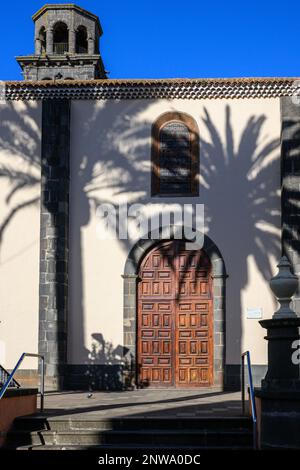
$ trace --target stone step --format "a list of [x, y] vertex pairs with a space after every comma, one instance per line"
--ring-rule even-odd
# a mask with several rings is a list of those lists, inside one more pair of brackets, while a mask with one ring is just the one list
[[210, 446], [209, 448], [206, 446], [193, 446], [189, 445], [183, 446], [161, 446], [157, 445], [155, 446], [131, 445], [87, 445], [43, 445], [27, 445], [15, 447], [6, 447], [16, 450], [48, 451], [55, 450], [64, 450], [68, 451], [81, 450], [97, 451], [101, 452], [117, 450], [119, 452], [134, 451], [138, 451], [150, 453], [150, 452], [175, 451], [191, 452], [205, 450], [209, 449], [210, 451], [219, 450], [252, 450], [253, 448], [252, 444], [246, 445], [236, 445], [236, 444], [229, 446]]
[[189, 445], [200, 446], [220, 446], [243, 445], [251, 445], [252, 439], [252, 433], [248, 430], [207, 430], [189, 430], [185, 429], [177, 430], [165, 430], [157, 429], [145, 430], [100, 430], [51, 431], [47, 430], [26, 432], [22, 431], [11, 431], [6, 434], [7, 439], [6, 443], [10, 446], [14, 444], [17, 446], [28, 444], [29, 445], [92, 445], [145, 445], [143, 446], [156, 445], [163, 446], [171, 444], [175, 446]]
[[60, 419], [56, 417], [51, 417], [36, 415], [17, 418], [14, 422], [14, 430], [31, 431], [43, 430], [62, 431], [87, 430], [96, 430], [100, 431], [105, 430], [157, 430], [169, 430], [167, 429], [178, 430], [186, 429], [203, 431], [208, 430], [217, 430], [220, 432], [228, 430], [252, 430], [252, 425], [251, 419], [247, 417], [231, 417], [227, 418], [223, 417], [212, 417], [164, 418], [132, 418], [128, 417], [124, 418], [116, 418], [108, 419], [104, 418], [98, 419], [85, 419], [83, 420], [70, 418]]

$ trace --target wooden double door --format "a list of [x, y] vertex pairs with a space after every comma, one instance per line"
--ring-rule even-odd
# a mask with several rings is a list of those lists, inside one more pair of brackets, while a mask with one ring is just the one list
[[193, 251], [187, 250], [184, 242], [174, 240], [160, 244], [149, 252], [142, 262], [139, 273], [138, 296], [137, 351], [137, 378], [139, 386], [160, 387], [193, 387], [210, 386], [213, 382], [213, 332], [211, 278], [210, 274], [211, 268], [210, 261], [205, 252], [201, 250]]

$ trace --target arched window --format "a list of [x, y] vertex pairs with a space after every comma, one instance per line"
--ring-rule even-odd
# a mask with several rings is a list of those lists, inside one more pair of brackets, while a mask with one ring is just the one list
[[86, 27], [82, 26], [79, 26], [76, 32], [76, 53], [83, 54], [87, 54], [88, 52], [88, 48], [87, 31]]
[[197, 125], [193, 118], [183, 113], [173, 112], [162, 114], [153, 125], [152, 132], [152, 195], [198, 196], [199, 149], [199, 137]]
[[42, 26], [39, 32], [39, 37], [41, 48], [41, 53], [43, 56], [46, 52], [46, 31], [44, 26]]
[[57, 54], [63, 54], [68, 51], [68, 29], [66, 24], [62, 22], [59, 22], [55, 24], [53, 31], [53, 39], [54, 53]]

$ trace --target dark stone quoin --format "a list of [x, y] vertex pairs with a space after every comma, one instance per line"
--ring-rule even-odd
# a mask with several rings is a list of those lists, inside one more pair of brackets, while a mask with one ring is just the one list
[[[282, 246], [283, 252], [288, 258], [292, 265], [294, 274], [300, 279], [300, 211], [299, 207], [300, 167], [300, 105], [293, 102], [292, 97], [281, 97], [281, 117], [282, 121], [281, 144], [281, 162], [282, 192], [281, 200], [282, 222]], [[300, 286], [299, 286], [293, 298], [293, 308], [298, 315], [300, 315]]]
[[50, 100], [43, 102], [42, 118], [41, 193], [40, 251], [39, 317], [39, 353], [45, 355], [46, 377], [46, 384], [49, 389], [62, 389], [64, 385], [64, 367], [67, 361], [67, 327], [68, 293], [68, 248], [69, 214], [69, 169], [70, 147], [70, 100]]
[[[125, 382], [129, 381], [128, 377], [135, 383], [136, 372], [136, 335], [137, 313], [137, 287], [139, 266], [142, 260], [153, 246], [158, 244], [160, 240], [165, 240], [164, 231], [169, 232], [169, 227], [160, 227], [154, 239], [151, 239], [150, 233], [148, 239], [140, 239], [132, 248], [129, 254], [125, 265], [123, 277], [124, 281], [124, 314], [123, 318], [124, 342], [125, 367]], [[225, 347], [226, 334], [225, 330], [226, 322], [226, 281], [227, 275], [224, 261], [218, 248], [210, 238], [205, 235], [203, 249], [210, 259], [212, 267], [212, 284], [214, 304], [213, 310], [214, 320], [214, 362], [213, 366], [214, 378], [214, 386], [223, 387], [225, 380], [225, 375], [224, 377], [226, 352]], [[178, 233], [181, 233], [181, 227], [171, 226], [171, 235], [170, 239], [178, 238]]]

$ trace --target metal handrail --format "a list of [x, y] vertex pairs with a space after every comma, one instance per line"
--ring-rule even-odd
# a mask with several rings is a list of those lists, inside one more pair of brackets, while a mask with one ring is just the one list
[[251, 410], [253, 425], [253, 441], [254, 449], [257, 449], [257, 417], [255, 400], [253, 384], [252, 373], [251, 367], [250, 352], [246, 351], [241, 355], [242, 363], [242, 368], [241, 372], [242, 376], [242, 412], [245, 416], [245, 356], [247, 359], [247, 364], [250, 395]]
[[55, 54], [61, 55], [68, 51], [68, 43], [54, 43], [53, 46], [53, 50]]
[[42, 362], [41, 375], [40, 393], [41, 397], [40, 404], [40, 411], [42, 412], [44, 409], [44, 383], [45, 371], [44, 356], [40, 354], [30, 353], [22, 353], [16, 365], [12, 371], [9, 375], [6, 381], [0, 391], [0, 399], [3, 397], [9, 385], [13, 378], [15, 373], [18, 369], [25, 357], [36, 357], [40, 358]]

